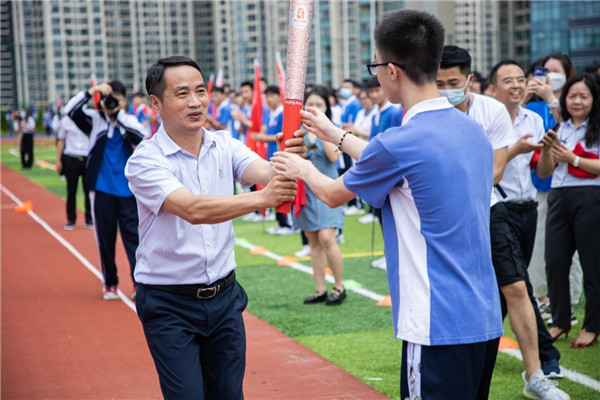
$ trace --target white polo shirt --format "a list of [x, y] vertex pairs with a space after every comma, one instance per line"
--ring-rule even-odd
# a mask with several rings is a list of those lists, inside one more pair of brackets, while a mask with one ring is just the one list
[[89, 136], [79, 129], [79, 128], [71, 118], [66, 116], [61, 119], [59, 130], [57, 135], [58, 139], [65, 139], [65, 145], [63, 153], [64, 154], [71, 157], [88, 157], [90, 141]]
[[[518, 202], [518, 203], [536, 200], [537, 191], [531, 180], [531, 171], [530, 164], [534, 151], [523, 154], [519, 154], [507, 163], [502, 179], [499, 184], [507, 197], [503, 198], [500, 192], [496, 188], [496, 193], [499, 200], [503, 202]], [[513, 127], [516, 138], [515, 142], [526, 134], [531, 134], [534, 136], [527, 140], [533, 143], [540, 143], [545, 133], [542, 119], [537, 113], [519, 106], [518, 114], [513, 123]]]
[[[511, 145], [516, 142], [515, 136], [510, 116], [504, 104], [488, 96], [471, 93], [473, 97], [473, 101], [467, 114], [478, 122], [483, 127], [484, 131], [490, 142], [494, 151]], [[494, 206], [498, 202], [498, 198], [492, 189], [490, 207]]]
[[234, 255], [235, 237], [231, 220], [223, 223], [194, 225], [175, 215], [161, 210], [165, 198], [178, 188], [186, 187], [193, 195], [233, 196], [233, 181], [240, 181], [248, 165], [259, 157], [239, 141], [221, 131], [213, 132], [203, 129], [204, 138], [199, 157], [194, 156], [181, 148], [169, 137], [162, 126], [151, 139], [142, 141], [128, 161], [124, 172], [129, 181], [129, 186], [137, 200], [139, 219], [139, 244], [136, 254], [135, 280], [141, 284], [160, 285], [207, 284], [226, 277], [236, 266]]

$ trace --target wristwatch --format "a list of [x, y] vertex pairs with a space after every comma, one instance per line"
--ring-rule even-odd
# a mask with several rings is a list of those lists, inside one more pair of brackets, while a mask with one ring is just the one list
[[580, 156], [576, 156], [572, 164], [574, 167], [578, 167], [580, 162]]
[[558, 108], [560, 105], [559, 100], [555, 98], [553, 101], [548, 104], [548, 107], [551, 109]]

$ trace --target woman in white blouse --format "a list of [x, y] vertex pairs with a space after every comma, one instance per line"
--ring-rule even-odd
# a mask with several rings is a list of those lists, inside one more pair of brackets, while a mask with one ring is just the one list
[[583, 326], [577, 339], [570, 342], [573, 348], [587, 347], [597, 342], [600, 330], [600, 84], [596, 75], [580, 75], [567, 82], [563, 90], [560, 101], [563, 124], [555, 131], [549, 130], [543, 140], [544, 146], [535, 172], [543, 178], [553, 174], [550, 194], [548, 198], [548, 210], [545, 253], [550, 303], [552, 311], [553, 326], [549, 332], [556, 341], [563, 333], [567, 337], [570, 330], [569, 268], [574, 251], [578, 250], [583, 271], [586, 302]]

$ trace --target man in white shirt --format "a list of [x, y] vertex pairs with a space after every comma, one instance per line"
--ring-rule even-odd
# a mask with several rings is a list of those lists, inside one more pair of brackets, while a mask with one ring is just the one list
[[[208, 95], [201, 69], [195, 61], [183, 56], [174, 56], [161, 59], [149, 69], [146, 82], [152, 108], [163, 116], [161, 128], [150, 140], [143, 141], [129, 160], [126, 169], [129, 185], [138, 202], [140, 239], [135, 276], [138, 287], [136, 305], [150, 351], [154, 359], [164, 397], [176, 399], [243, 399], [242, 386], [245, 367], [245, 333], [242, 313], [247, 303], [246, 293], [235, 280], [234, 235], [232, 224], [234, 218], [262, 208], [275, 207], [286, 201], [292, 201], [296, 192], [296, 183], [276, 176], [270, 165], [240, 142], [221, 132], [212, 132], [203, 128], [208, 107]], [[261, 191], [234, 195], [232, 179], [247, 184], [258, 184], [267, 186]], [[302, 136], [286, 141], [286, 150], [303, 154], [306, 150]]]
[[[514, 331], [522, 353], [525, 370], [522, 375], [525, 385], [523, 392], [527, 397], [547, 399], [569, 399], [567, 395], [548, 382], [542, 370], [539, 356], [535, 313], [528, 295], [526, 284], [527, 267], [517, 243], [510, 230], [506, 206], [498, 201], [497, 197], [492, 190], [490, 225], [492, 259], [501, 296], [503, 317], [508, 313], [513, 331]], [[471, 69], [471, 57], [467, 51], [457, 46], [445, 46], [436, 82], [441, 94], [446, 97], [458, 109], [471, 117], [481, 124], [494, 150], [494, 185], [498, 184], [502, 178], [505, 168], [508, 155], [508, 146], [516, 142], [511, 120], [505, 106], [496, 100], [489, 97], [468, 92], [468, 88], [474, 79]]]
[[[520, 249], [526, 265], [530, 264], [535, 240], [537, 221], [537, 212], [536, 189], [532, 182], [530, 164], [534, 151], [542, 148], [541, 141], [545, 132], [543, 121], [539, 115], [532, 111], [519, 106], [525, 94], [526, 82], [525, 72], [517, 62], [512, 60], [504, 60], [494, 66], [490, 74], [490, 90], [493, 97], [505, 105], [510, 115], [514, 130], [516, 142], [508, 148], [508, 162], [502, 179], [496, 188], [499, 199], [506, 205], [509, 225]], [[561, 353], [554, 347], [552, 338], [548, 332], [539, 310], [527, 272], [524, 277], [529, 297], [535, 312], [538, 336], [538, 348], [543, 371], [548, 377], [562, 377], [558, 361]]]
[[64, 227], [65, 230], [73, 230], [76, 226], [76, 195], [80, 176], [81, 177], [84, 193], [85, 215], [85, 226], [90, 229], [93, 229], [89, 191], [85, 185], [86, 171], [86, 162], [89, 150], [89, 137], [83, 132], [79, 128], [69, 116], [63, 116], [59, 124], [57, 139], [56, 171], [60, 175], [64, 175], [67, 183], [67, 196], [66, 207], [67, 223]]

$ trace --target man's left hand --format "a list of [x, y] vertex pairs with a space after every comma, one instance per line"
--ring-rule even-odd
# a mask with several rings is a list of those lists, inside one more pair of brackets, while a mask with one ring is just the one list
[[[285, 141], [285, 151], [291, 153], [296, 154], [300, 157], [305, 158], [307, 150], [306, 145], [303, 138], [306, 133], [304, 130], [298, 130], [294, 132], [294, 138]], [[276, 133], [276, 137], [278, 148], [280, 148], [282, 137], [283, 139], [283, 133], [281, 132], [277, 134]]]

